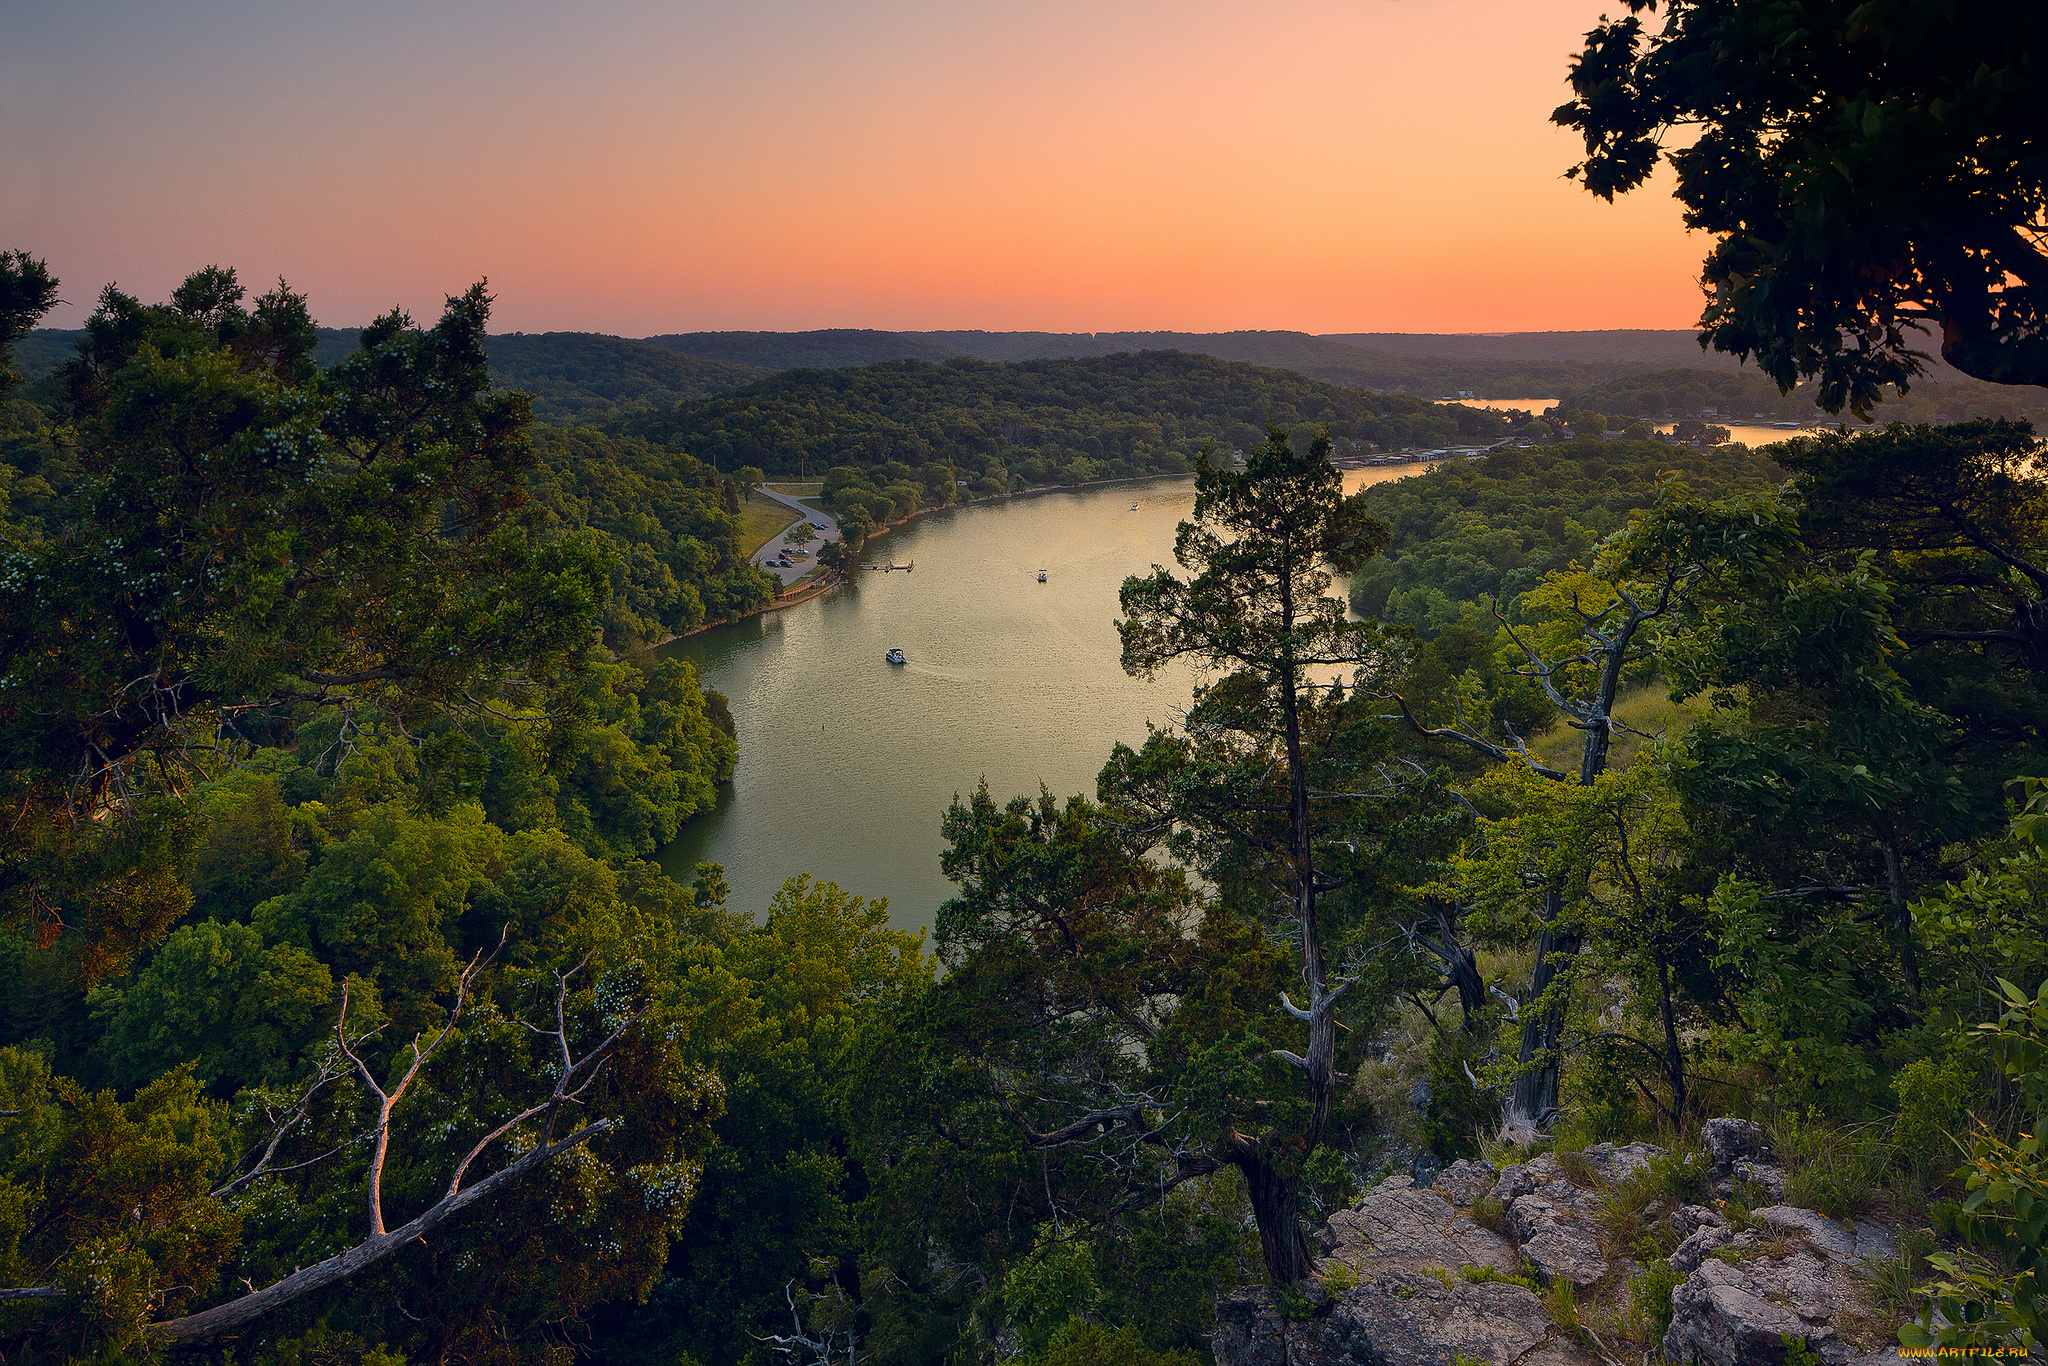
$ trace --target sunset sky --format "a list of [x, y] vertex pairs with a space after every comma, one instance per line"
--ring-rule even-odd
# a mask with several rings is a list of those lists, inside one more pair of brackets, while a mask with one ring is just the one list
[[218, 261], [259, 286], [283, 274], [329, 325], [356, 324], [396, 303], [431, 317], [443, 295], [486, 275], [499, 299], [495, 328], [624, 333], [833, 327], [1111, 330], [1495, 331], [1688, 326], [1700, 311], [1695, 277], [1706, 243], [1684, 232], [1666, 180], [1610, 206], [1561, 179], [1578, 146], [1549, 123], [1577, 37], [1599, 17], [1601, 0], [1271, 0], [1261, 5], [1194, 0], [584, 1], [196, 0], [11, 6], [0, 71], [0, 244], [47, 257], [68, 301], [48, 322], [76, 326], [105, 281], [157, 300], [191, 269]]

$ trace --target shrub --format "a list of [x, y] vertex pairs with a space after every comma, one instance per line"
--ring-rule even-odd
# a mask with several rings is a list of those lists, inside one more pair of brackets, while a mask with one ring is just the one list
[[1658, 1259], [1647, 1264], [1643, 1270], [1632, 1278], [1629, 1285], [1629, 1308], [1624, 1320], [1624, 1335], [1653, 1348], [1662, 1342], [1673, 1315], [1673, 1292], [1686, 1279], [1674, 1269], [1668, 1260]]
[[1480, 1042], [1464, 1035], [1439, 1034], [1432, 1045], [1427, 1075], [1428, 1095], [1422, 1109], [1422, 1138], [1426, 1147], [1444, 1163], [1479, 1155], [1478, 1133], [1495, 1125], [1499, 1110], [1493, 1098], [1474, 1084], [1467, 1072], [1475, 1076], [1481, 1055]]
[[1475, 1200], [1471, 1208], [1471, 1216], [1475, 1224], [1503, 1237], [1507, 1236], [1506, 1209], [1505, 1203], [1489, 1193]]
[[1922, 1179], [1954, 1169], [1962, 1158], [1952, 1135], [1966, 1129], [1965, 1106], [1972, 1080], [1959, 1058], [1940, 1062], [1928, 1057], [1906, 1065], [1893, 1080], [1900, 1106], [1891, 1137], [1900, 1156]]

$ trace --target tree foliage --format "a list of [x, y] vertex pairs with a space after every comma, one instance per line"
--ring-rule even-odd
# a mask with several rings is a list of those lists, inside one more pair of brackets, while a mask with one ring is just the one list
[[[1592, 29], [1570, 75], [1575, 96], [1553, 118], [1584, 133], [1588, 158], [1571, 172], [1606, 199], [1641, 186], [1661, 159], [1673, 164], [1688, 225], [1717, 239], [1703, 269], [1710, 300], [1701, 320], [1702, 341], [1756, 362], [1784, 390], [1811, 376], [1824, 407], [1866, 414], [1887, 384], [1903, 389], [1924, 370], [1923, 335], [1938, 331], [1942, 358], [1966, 374], [2001, 384], [2048, 384], [2048, 175], [2039, 153], [2037, 96], [2048, 60], [2048, 16], [2028, 0], [1998, 0], [1962, 11], [1906, 0], [1668, 0], [1655, 32], [1642, 19], [1655, 0], [1628, 0], [1630, 13]], [[1687, 145], [1667, 152], [1665, 143], [1682, 130]]]

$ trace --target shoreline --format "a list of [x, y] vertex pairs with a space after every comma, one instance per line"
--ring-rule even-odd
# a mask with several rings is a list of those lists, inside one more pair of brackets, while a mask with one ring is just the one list
[[[939, 505], [924, 507], [875, 531], [863, 547], [928, 514], [986, 503], [1038, 495], [1097, 487], [1194, 477], [1192, 471], [1183, 474], [1153, 474], [1092, 481], [1071, 485], [1039, 486]], [[771, 603], [733, 617], [706, 623], [647, 644], [646, 649], [655, 650], [682, 639], [814, 600], [847, 581], [836, 577], [825, 577], [819, 582], [778, 597]]]

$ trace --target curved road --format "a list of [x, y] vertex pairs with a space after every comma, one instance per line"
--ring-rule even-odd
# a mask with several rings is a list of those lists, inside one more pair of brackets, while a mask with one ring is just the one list
[[[814, 540], [800, 548], [789, 545], [786, 539], [794, 523], [769, 541], [752, 556], [752, 564], [777, 577], [784, 589], [815, 567], [815, 554], [820, 545], [841, 539], [840, 530], [835, 518], [823, 511], [802, 502], [794, 496], [780, 493], [763, 484], [754, 491], [760, 495], [787, 506], [815, 527], [822, 526], [822, 531], [814, 531]], [[786, 552], [803, 555], [784, 567], [773, 563]]]

